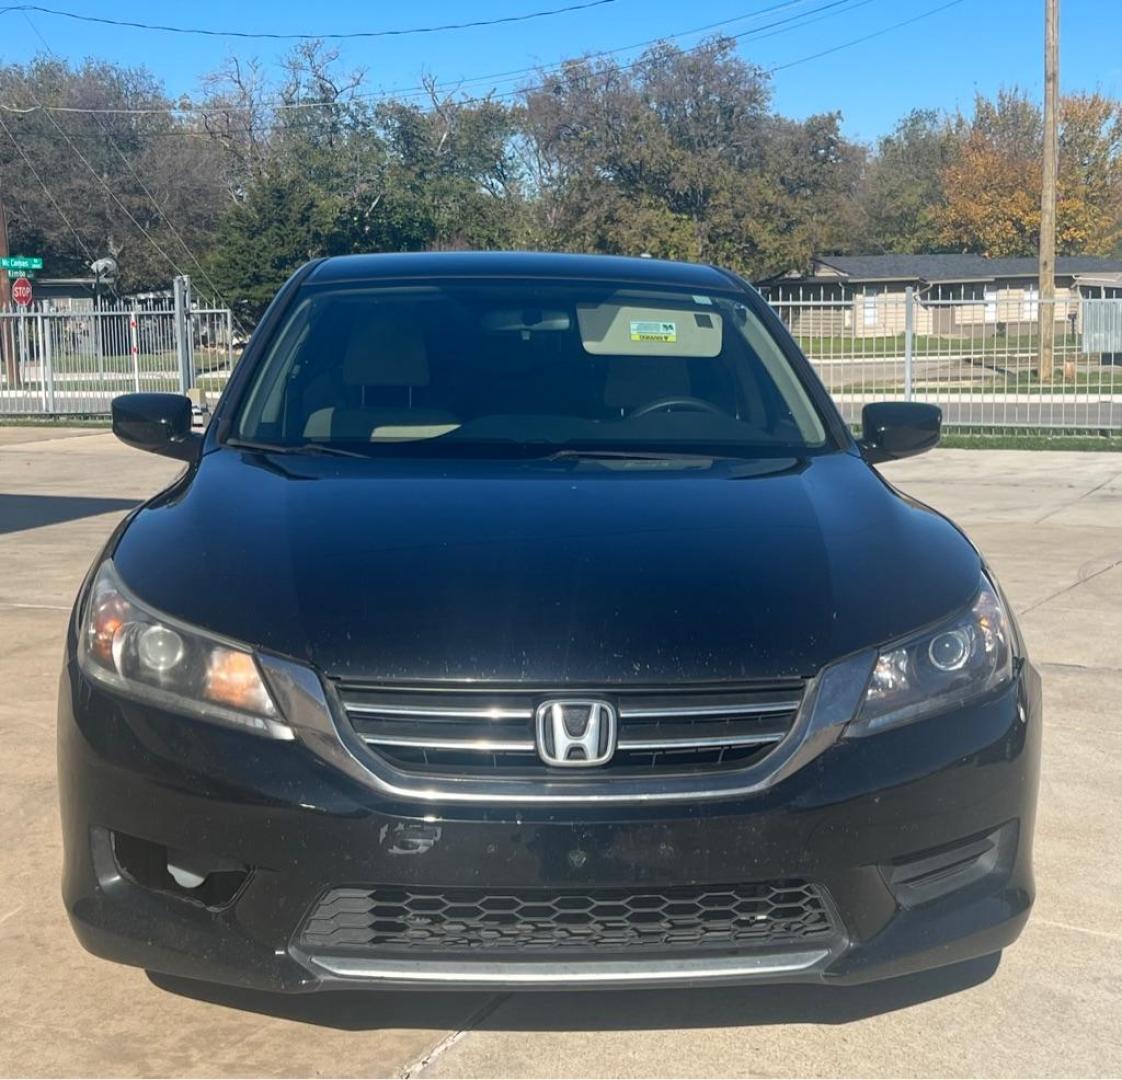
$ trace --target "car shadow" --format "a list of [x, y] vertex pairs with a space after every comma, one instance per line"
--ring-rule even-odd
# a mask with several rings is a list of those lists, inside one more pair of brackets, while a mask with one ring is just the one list
[[138, 505], [141, 500], [129, 499], [72, 496], [59, 496], [16, 494], [0, 494], [0, 534], [19, 532], [112, 512], [129, 510]]
[[827, 986], [808, 984], [656, 990], [483, 993], [386, 990], [347, 990], [293, 995], [241, 989], [148, 973], [153, 984], [175, 994], [252, 1013], [345, 1030], [400, 1028], [438, 1029], [465, 1028], [500, 1031], [600, 1031], [717, 1028], [781, 1024], [845, 1024], [905, 1008], [966, 990], [987, 981], [999, 967], [1000, 953], [926, 972], [857, 986]]

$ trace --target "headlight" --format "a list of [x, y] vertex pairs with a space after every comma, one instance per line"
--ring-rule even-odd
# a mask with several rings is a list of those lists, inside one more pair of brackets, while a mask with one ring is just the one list
[[1002, 603], [991, 583], [983, 577], [980, 589], [970, 608], [942, 624], [880, 651], [856, 718], [845, 731], [847, 735], [858, 736], [870, 734], [961, 705], [1004, 685], [1013, 677], [1012, 633]]
[[110, 560], [101, 565], [92, 584], [81, 623], [79, 643], [79, 663], [86, 676], [114, 690], [159, 706], [282, 740], [294, 738], [291, 728], [283, 721], [251, 650], [152, 611], [125, 590]]

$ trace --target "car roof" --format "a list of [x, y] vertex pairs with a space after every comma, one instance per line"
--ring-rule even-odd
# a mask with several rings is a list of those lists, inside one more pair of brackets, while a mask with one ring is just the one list
[[713, 266], [648, 258], [601, 255], [520, 252], [419, 252], [351, 255], [328, 258], [317, 264], [305, 280], [315, 284], [367, 281], [383, 278], [404, 279], [493, 278], [582, 279], [713, 290], [735, 287], [730, 277]]

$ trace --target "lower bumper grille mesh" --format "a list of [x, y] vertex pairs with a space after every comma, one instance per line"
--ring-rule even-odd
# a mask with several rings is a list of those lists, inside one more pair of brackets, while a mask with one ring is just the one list
[[821, 891], [811, 884], [786, 883], [670, 888], [646, 891], [603, 889], [582, 891], [377, 888], [334, 888], [322, 897], [301, 930], [300, 944], [310, 950], [456, 953], [505, 952], [669, 950], [683, 948], [784, 944], [831, 936], [837, 930]]

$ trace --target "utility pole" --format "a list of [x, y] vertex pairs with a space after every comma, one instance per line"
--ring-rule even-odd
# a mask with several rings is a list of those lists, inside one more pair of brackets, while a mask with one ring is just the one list
[[[18, 380], [18, 369], [13, 341], [10, 338], [11, 320], [0, 320], [0, 352], [9, 390], [16, 387]], [[0, 257], [7, 257], [10, 253], [8, 241], [6, 212], [4, 204], [2, 178], [0, 178]], [[8, 310], [11, 305], [10, 283], [8, 271], [0, 268], [0, 313]]]
[[1041, 212], [1039, 251], [1039, 301], [1038, 305], [1039, 345], [1038, 375], [1041, 381], [1051, 380], [1054, 368], [1055, 301], [1055, 252], [1058, 139], [1058, 0], [1044, 0], [1045, 18], [1044, 50], [1044, 120]]

